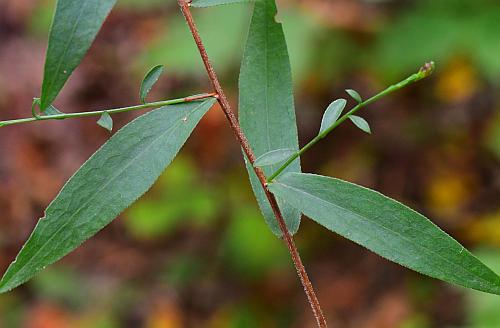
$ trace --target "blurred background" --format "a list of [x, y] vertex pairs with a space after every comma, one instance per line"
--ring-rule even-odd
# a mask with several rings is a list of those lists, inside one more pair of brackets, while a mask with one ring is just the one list
[[[317, 133], [323, 111], [334, 98], [347, 97], [343, 90], [351, 87], [367, 97], [415, 72], [425, 61], [434, 60], [438, 68], [434, 76], [376, 103], [360, 113], [372, 124], [373, 135], [367, 135], [346, 123], [302, 158], [303, 170], [346, 179], [378, 190], [417, 209], [475, 252], [481, 259], [500, 272], [500, 3], [495, 0], [363, 0], [280, 1], [279, 19], [284, 23], [293, 70], [300, 141], [303, 145]], [[83, 246], [15, 291], [0, 295], [0, 327], [56, 328], [177, 327], [314, 327], [314, 321], [284, 245], [266, 227], [251, 192], [238, 146], [219, 109], [214, 107], [202, 121], [179, 156], [146, 196]], [[500, 328], [500, 298], [448, 285], [399, 267], [332, 233], [305, 218], [296, 239], [306, 265], [332, 327], [405, 328], [453, 327]], [[91, 49], [54, 104], [66, 112], [136, 105], [141, 78], [152, 65], [165, 64], [166, 73], [152, 91], [151, 100], [169, 99], [211, 90], [192, 40], [174, 0], [119, 0]], [[8, 127], [0, 129], [0, 270], [5, 270], [63, 183], [110, 135], [91, 118]], [[0, 0], [0, 120], [30, 116], [31, 98], [39, 96], [47, 37], [54, 4], [54, 0]], [[210, 55], [235, 109], [238, 96], [238, 70], [251, 10], [249, 5], [230, 6], [193, 10]], [[117, 128], [141, 113], [115, 115]]]

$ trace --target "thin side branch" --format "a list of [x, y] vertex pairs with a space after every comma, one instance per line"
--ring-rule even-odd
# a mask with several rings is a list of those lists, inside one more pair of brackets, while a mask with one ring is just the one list
[[413, 74], [404, 80], [389, 87], [368, 99], [358, 104], [348, 112], [337, 120], [334, 124], [324, 131], [320, 133], [302, 148], [297, 152], [288, 158], [285, 163], [267, 178], [267, 182], [272, 182], [277, 177], [297, 158], [303, 154], [345, 121], [352, 115], [361, 109], [387, 95], [403, 88], [407, 86], [430, 76], [434, 70], [434, 62], [430, 62], [423, 65], [417, 73]]
[[[102, 110], [71, 113], [65, 113], [49, 115], [37, 114], [33, 111], [34, 116], [29, 118], [24, 118], [4, 121], [0, 121], [0, 127], [33, 122], [51, 120], [61, 120], [73, 118], [78, 118], [94, 116], [98, 116], [105, 113], [114, 114], [150, 108], [154, 108], [177, 104], [194, 101], [197, 101], [218, 96], [214, 93], [207, 93], [205, 94], [195, 95], [182, 98], [154, 102], [137, 105], [118, 108]], [[35, 106], [34, 102], [33, 106]]]
[[246, 137], [242, 131], [238, 121], [233, 111], [221, 86], [215, 71], [210, 61], [207, 53], [195, 24], [193, 17], [190, 11], [188, 0], [178, 0], [181, 9], [195, 41], [212, 85], [218, 96], [219, 103], [223, 111], [229, 122], [231, 128], [253, 168], [259, 180], [278, 223], [284, 239], [308, 299], [319, 328], [327, 327], [326, 320], [322, 312], [319, 302], [301, 259], [297, 248], [291, 235], [288, 230], [274, 195], [268, 189], [265, 174], [261, 169], [254, 166], [256, 157]]

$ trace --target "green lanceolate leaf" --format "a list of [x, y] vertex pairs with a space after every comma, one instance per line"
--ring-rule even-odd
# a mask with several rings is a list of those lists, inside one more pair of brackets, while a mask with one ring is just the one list
[[375, 191], [337, 179], [309, 174], [288, 173], [279, 177], [275, 183], [270, 184], [269, 188], [278, 197], [283, 199], [326, 228], [347, 238], [394, 262], [426, 275], [452, 283], [490, 293], [500, 294], [500, 278], [455, 240], [422, 215], [402, 204]]
[[[270, 151], [278, 149], [291, 149], [298, 152], [298, 140], [293, 95], [293, 91], [290, 65], [287, 48], [282, 26], [274, 20], [277, 10], [274, 0], [262, 0], [255, 3], [254, 10], [247, 41], [243, 57], [239, 81], [239, 110], [240, 124], [250, 143], [257, 157]], [[247, 162], [247, 167], [254, 192], [267, 223], [275, 234], [280, 236], [281, 232], [268, 202], [256, 176], [251, 166]], [[300, 222], [300, 213], [288, 205], [279, 200], [278, 201], [288, 228], [291, 233], [295, 233], [298, 229]], [[290, 172], [300, 172], [300, 162], [298, 158], [286, 170]], [[280, 165], [271, 165], [264, 168], [265, 175], [271, 175]]]
[[52, 103], [73, 71], [77, 67], [88, 50], [105, 19], [117, 0], [58, 0], [50, 32], [45, 64], [41, 96], [41, 103], [40, 108], [42, 112]]
[[238, 3], [247, 3], [257, 1], [262, 1], [260, 0], [193, 0], [191, 4], [192, 7], [198, 7], [200, 8], [205, 7], [209, 7], [214, 6], [231, 4]]
[[148, 190], [162, 172], [174, 158], [201, 118], [213, 104], [215, 100], [211, 99], [200, 102], [194, 102], [164, 107], [150, 112], [134, 120], [119, 131], [94, 154], [75, 174], [66, 184], [59, 194], [46, 210], [44, 218], [40, 220], [26, 243], [21, 250], [16, 259], [10, 266], [0, 282], [0, 292], [5, 292], [27, 281], [39, 271], [58, 260], [73, 250], [104, 227]]
[[154, 67], [145, 75], [145, 76], [141, 84], [140, 91], [140, 99], [142, 103], [146, 103], [146, 98], [150, 91], [154, 85], [158, 80], [164, 70], [164, 66], [162, 65], [158, 65]]
[[362, 102], [362, 98], [356, 90], [351, 89], [347, 89], [345, 90], [356, 102], [360, 103]]
[[254, 165], [258, 167], [263, 167], [271, 165], [278, 164], [283, 162], [291, 156], [295, 154], [298, 151], [291, 149], [278, 149], [266, 153], [258, 157], [255, 162]]
[[371, 133], [371, 130], [369, 125], [367, 121], [361, 117], [354, 115], [350, 115], [349, 118], [358, 128], [367, 133]]
[[344, 99], [337, 99], [330, 104], [326, 110], [323, 116], [319, 133], [321, 133], [327, 129], [335, 123], [340, 116], [342, 112], [346, 105], [347, 101]]
[[111, 132], [113, 128], [113, 120], [109, 113], [105, 112], [101, 115], [101, 116], [99, 120], [97, 122], [98, 125]]

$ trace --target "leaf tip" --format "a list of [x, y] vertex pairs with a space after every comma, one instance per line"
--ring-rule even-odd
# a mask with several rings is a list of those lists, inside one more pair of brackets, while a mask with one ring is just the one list
[[363, 102], [362, 101], [362, 98], [359, 93], [355, 90], [351, 89], [346, 89], [345, 91], [356, 101], [359, 103]]
[[113, 126], [113, 120], [109, 114], [108, 112], [104, 112], [101, 116], [99, 120], [97, 122], [98, 125], [107, 130], [110, 132], [112, 132]]
[[152, 88], [156, 83], [163, 72], [164, 70], [164, 65], [156, 65], [149, 70], [144, 77], [141, 83], [140, 90], [140, 99], [143, 104], [146, 103], [146, 98]]
[[347, 103], [346, 99], [341, 98], [335, 100], [328, 106], [323, 115], [319, 133], [321, 134], [322, 133], [326, 130], [330, 128], [339, 118]]
[[363, 118], [359, 116], [354, 115], [352, 115], [348, 117], [354, 125], [360, 129], [365, 132], [369, 134], [373, 133], [371, 131], [371, 129], [369, 123]]

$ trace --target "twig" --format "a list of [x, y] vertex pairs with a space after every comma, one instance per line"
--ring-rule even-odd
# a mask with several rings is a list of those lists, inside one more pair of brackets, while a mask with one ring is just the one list
[[195, 24], [193, 17], [190, 11], [188, 0], [178, 0], [182, 12], [185, 18], [197, 46], [212, 85], [218, 96], [219, 103], [223, 111], [229, 122], [231, 128], [253, 168], [264, 190], [280, 228], [298, 274], [319, 327], [327, 327], [326, 320], [322, 312], [319, 302], [301, 259], [297, 248], [291, 235], [288, 230], [274, 195], [268, 189], [265, 174], [261, 169], [253, 166], [256, 158], [246, 137], [242, 131], [238, 121], [233, 112], [212, 65]]
[[208, 94], [203, 94], [169, 100], [147, 103], [139, 105], [103, 110], [72, 113], [65, 113], [50, 115], [37, 115], [34, 117], [11, 120], [4, 121], [0, 121], [0, 127], [18, 124], [49, 120], [62, 120], [72, 118], [77, 118], [102, 115], [106, 112], [109, 114], [113, 114], [149, 108], [153, 108], [176, 104], [200, 100], [217, 96], [213, 92]]
[[308, 150], [346, 120], [352, 115], [362, 108], [393, 92], [403, 88], [407, 86], [431, 75], [434, 69], [434, 62], [430, 62], [423, 65], [418, 72], [413, 74], [404, 80], [387, 88], [379, 93], [353, 107], [350, 111], [341, 117], [330, 127], [319, 134], [297, 152], [288, 158], [283, 165], [267, 178], [267, 182], [271, 182], [277, 177], [297, 158]]

